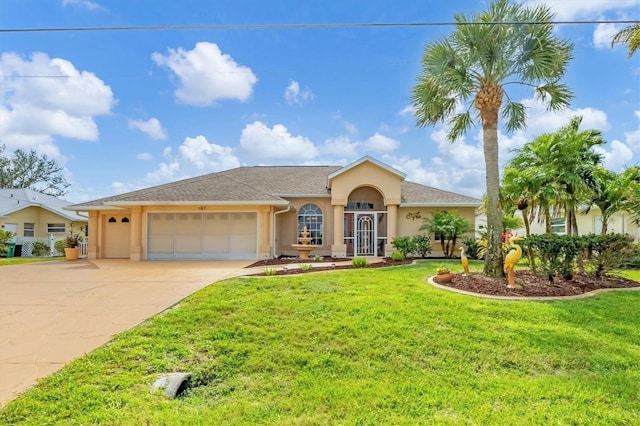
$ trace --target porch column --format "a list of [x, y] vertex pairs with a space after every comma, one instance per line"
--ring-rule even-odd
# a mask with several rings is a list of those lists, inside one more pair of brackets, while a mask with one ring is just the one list
[[387, 242], [385, 246], [385, 256], [389, 257], [394, 250], [394, 246], [390, 243], [397, 237], [397, 231], [398, 225], [397, 221], [398, 205], [394, 204], [388, 204], [387, 207]]
[[340, 204], [341, 205], [333, 205], [334, 212], [333, 217], [333, 244], [331, 247], [331, 255], [334, 257], [346, 257], [346, 246], [344, 243], [344, 205]]
[[89, 211], [88, 214], [89, 219], [88, 222], [88, 227], [89, 233], [88, 237], [87, 258], [90, 260], [94, 260], [99, 259], [100, 252], [99, 249], [100, 234], [99, 217], [99, 211]]
[[130, 233], [131, 231], [130, 240], [130, 260], [135, 261], [141, 261], [143, 256], [142, 243], [142, 207], [132, 207], [131, 210]]

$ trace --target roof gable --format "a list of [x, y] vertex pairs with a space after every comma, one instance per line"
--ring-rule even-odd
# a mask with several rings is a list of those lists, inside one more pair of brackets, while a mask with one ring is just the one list
[[14, 188], [12, 189], [0, 189], [0, 216], [6, 217], [11, 214], [30, 207], [39, 207], [71, 221], [81, 221], [86, 222], [88, 219], [75, 213], [64, 209], [72, 203], [62, 199], [26, 188]]
[[406, 179], [406, 174], [386, 164], [379, 161], [374, 158], [367, 155], [339, 169], [332, 173], [327, 177], [328, 183], [328, 187], [331, 188], [331, 181], [336, 177], [344, 173], [357, 167], [366, 162], [372, 163], [374, 165], [389, 172], [398, 176], [402, 180]]

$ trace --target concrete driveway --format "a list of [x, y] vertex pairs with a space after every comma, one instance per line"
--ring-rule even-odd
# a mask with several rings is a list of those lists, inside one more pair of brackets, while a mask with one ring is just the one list
[[190, 294], [216, 281], [246, 273], [243, 269], [250, 261], [133, 262], [126, 260], [110, 260], [92, 261], [81, 260], [70, 262], [62, 261], [6, 266], [0, 267], [0, 407], [42, 378], [56, 371], [72, 360], [106, 343], [115, 335], [168, 308]]

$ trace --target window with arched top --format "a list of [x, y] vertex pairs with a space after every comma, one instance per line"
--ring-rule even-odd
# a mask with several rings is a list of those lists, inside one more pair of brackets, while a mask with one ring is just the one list
[[323, 214], [321, 209], [315, 204], [305, 204], [299, 209], [297, 226], [298, 230], [297, 236], [299, 236], [305, 226], [306, 226], [311, 238], [310, 244], [315, 245], [323, 245]]
[[117, 221], [114, 217], [110, 217], [108, 220], [109, 223], [116, 223]]
[[121, 222], [124, 223], [129, 223], [129, 218], [125, 217], [123, 218], [122, 218]]

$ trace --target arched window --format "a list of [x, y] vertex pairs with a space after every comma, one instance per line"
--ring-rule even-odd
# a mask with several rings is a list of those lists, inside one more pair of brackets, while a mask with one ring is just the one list
[[310, 244], [315, 245], [323, 245], [323, 216], [322, 211], [316, 204], [305, 204], [299, 209], [298, 216], [298, 231], [297, 236], [299, 236], [305, 226], [306, 226], [311, 238]]

